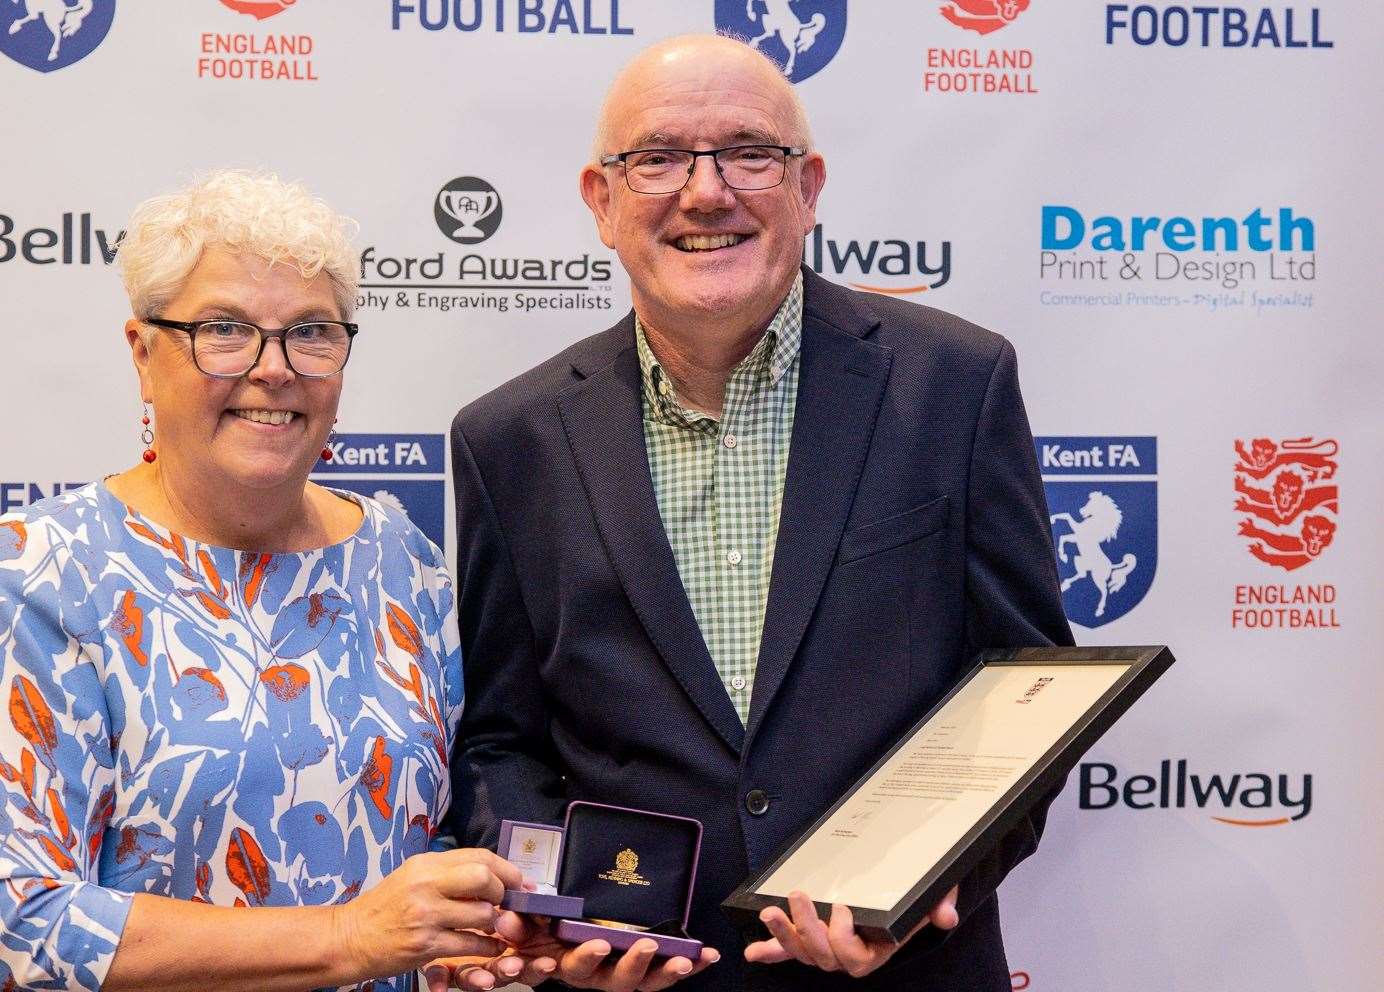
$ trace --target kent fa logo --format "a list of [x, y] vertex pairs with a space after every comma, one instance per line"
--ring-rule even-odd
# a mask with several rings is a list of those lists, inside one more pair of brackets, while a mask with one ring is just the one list
[[333, 457], [330, 462], [318, 460], [311, 477], [324, 485], [364, 495], [403, 513], [440, 549], [445, 544], [445, 438], [439, 434], [339, 434], [330, 445]]
[[499, 194], [488, 182], [477, 177], [466, 176], [453, 179], [440, 190], [434, 201], [434, 217], [442, 233], [455, 242], [468, 245], [483, 242], [495, 233], [501, 221], [503, 210]]
[[1064, 606], [1070, 621], [1094, 629], [1126, 615], [1142, 601], [1152, 584], [1157, 562], [1157, 454], [1155, 437], [1100, 437], [1037, 437], [1035, 441], [1049, 509], [1053, 540], [1058, 560]]
[[1005, 28], [1029, 8], [1030, 0], [955, 0], [942, 6], [940, 13], [946, 20], [959, 27], [984, 35]]
[[717, 29], [743, 38], [782, 67], [785, 76], [793, 83], [801, 82], [823, 69], [836, 54], [842, 43], [846, 27], [846, 0], [716, 0], [714, 16]]
[[91, 54], [106, 37], [113, 21], [116, 0], [0, 0], [0, 51], [21, 64], [41, 72], [49, 72], [69, 66]]
[[1339, 446], [1334, 439], [1315, 440], [1310, 437], [1280, 441], [1264, 438], [1235, 442], [1235, 510], [1246, 515], [1239, 522], [1238, 535], [1250, 539], [1249, 554], [1270, 565], [1292, 571], [1313, 561], [1333, 542], [1339, 510], [1338, 487], [1334, 482]]

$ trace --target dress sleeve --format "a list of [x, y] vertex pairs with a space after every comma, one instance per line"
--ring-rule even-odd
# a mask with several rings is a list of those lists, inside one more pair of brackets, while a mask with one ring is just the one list
[[100, 849], [114, 803], [115, 775], [109, 717], [99, 671], [79, 640], [63, 627], [65, 605], [83, 573], [67, 552], [62, 530], [43, 518], [26, 520], [0, 517], [0, 692], [5, 708], [0, 714], [0, 940], [0, 987], [7, 989], [98, 989], [106, 976], [126, 922], [133, 896], [102, 887], [97, 880]]
[[[463, 657], [459, 641], [454, 586], [442, 552], [437, 550], [438, 566], [424, 568], [423, 577], [431, 591], [441, 625], [436, 637], [438, 654], [445, 693], [446, 754], [452, 755], [457, 747], [464, 699]], [[458, 846], [456, 837], [444, 826], [450, 811], [441, 818], [442, 822], [430, 842], [429, 849], [433, 851], [451, 850]], [[448, 781], [445, 785], [452, 803], [456, 800]]]

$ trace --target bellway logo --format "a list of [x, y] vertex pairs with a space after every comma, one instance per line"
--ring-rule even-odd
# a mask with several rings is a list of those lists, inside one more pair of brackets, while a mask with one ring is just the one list
[[[360, 291], [356, 305], [363, 310], [490, 310], [506, 313], [512, 308], [523, 313], [559, 310], [609, 310], [613, 308], [611, 280], [613, 264], [610, 258], [594, 258], [588, 252], [560, 257], [500, 255], [469, 251], [457, 257], [440, 250], [431, 254], [388, 254], [368, 245], [360, 254]], [[463, 175], [446, 182], [428, 205], [440, 236], [466, 247], [482, 243], [497, 233], [504, 209], [500, 192], [484, 178]]]
[[89, 56], [105, 39], [113, 22], [116, 0], [0, 0], [0, 51], [15, 61], [32, 69], [46, 73], [67, 67]]
[[1134, 774], [1122, 780], [1117, 766], [1099, 761], [1080, 764], [1078, 807], [1083, 810], [1104, 810], [1120, 805], [1129, 810], [1180, 809], [1215, 810], [1210, 819], [1222, 824], [1241, 827], [1279, 827], [1303, 820], [1312, 812], [1312, 774], [1304, 774], [1295, 780], [1286, 774], [1255, 773], [1207, 774], [1190, 770], [1188, 759], [1165, 759], [1159, 763], [1158, 774]]
[[[1028, 48], [929, 47], [926, 52], [923, 88], [925, 92], [949, 94], [1034, 94], [1038, 92], [1034, 76], [1034, 53]], [[1029, 8], [1030, 0], [952, 0], [939, 6], [940, 16], [956, 28], [984, 37], [1010, 26]]]
[[1126, 217], [1109, 214], [1090, 216], [1085, 210], [1067, 205], [1044, 205], [1041, 209], [1039, 276], [1044, 285], [1060, 284], [1081, 289], [1073, 294], [1044, 289], [1039, 300], [1045, 305], [1194, 307], [1219, 312], [1251, 307], [1258, 313], [1271, 308], [1305, 309], [1313, 307], [1312, 285], [1317, 278], [1316, 229], [1313, 219], [1285, 206], [1272, 210], [1256, 207], [1242, 215], [1134, 215]]
[[312, 478], [324, 485], [364, 495], [402, 512], [439, 548], [445, 547], [445, 436], [438, 434], [341, 434], [330, 446], [334, 456], [331, 462], [319, 461], [313, 470]]
[[910, 241], [902, 239], [866, 240], [826, 238], [822, 224], [817, 224], [805, 240], [802, 259], [816, 273], [845, 279], [848, 285], [857, 290], [893, 295], [909, 295], [943, 287], [951, 277], [952, 243], [948, 241], [929, 243], [923, 240]]
[[1035, 441], [1049, 509], [1053, 538], [1058, 560], [1064, 606], [1070, 621], [1094, 629], [1128, 614], [1150, 590], [1157, 564], [1157, 446], [1155, 437], [1036, 437]]
[[[1240, 515], [1237, 534], [1248, 541], [1248, 553], [1265, 564], [1291, 573], [1316, 561], [1335, 540], [1339, 510], [1339, 487], [1335, 480], [1339, 445], [1336, 440], [1309, 437], [1276, 441], [1265, 437], [1235, 441], [1234, 510]], [[1252, 584], [1236, 586], [1231, 627], [1260, 628], [1338, 628], [1335, 585], [1328, 583], [1312, 585]]]
[[801, 82], [825, 68], [839, 50], [844, 38], [847, 18], [847, 0], [716, 0], [714, 14], [717, 30], [739, 36], [781, 66], [787, 79], [794, 83]]
[[1105, 16], [1105, 44], [1114, 45], [1128, 40], [1139, 46], [1155, 45], [1242, 48], [1330, 49], [1335, 43], [1322, 35], [1320, 8], [1285, 8], [1281, 10], [1265, 7], [1256, 11], [1236, 6], [1221, 6], [1168, 4], [1121, 4], [1107, 4]]
[[0, 213], [0, 264], [17, 259], [33, 265], [89, 265], [98, 260], [108, 265], [114, 261], [119, 240], [125, 235], [123, 230], [113, 233], [95, 226], [91, 212], [80, 213], [63, 212], [56, 227], [21, 228], [15, 218], [5, 213]]

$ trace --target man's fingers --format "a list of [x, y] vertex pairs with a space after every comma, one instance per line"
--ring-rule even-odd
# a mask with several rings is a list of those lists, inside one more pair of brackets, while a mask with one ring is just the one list
[[744, 955], [748, 962], [760, 964], [775, 964], [794, 959], [793, 955], [788, 952], [777, 938], [772, 938], [768, 940], [753, 942], [746, 946]]
[[959, 924], [959, 914], [956, 908], [956, 904], [959, 894], [959, 887], [954, 886], [934, 908], [929, 915], [929, 920], [933, 926], [943, 930], [951, 930]]
[[427, 983], [428, 992], [446, 992], [450, 986], [451, 968], [445, 964], [434, 962], [423, 969], [425, 979]]
[[496, 958], [506, 950], [506, 945], [496, 939], [458, 930], [447, 929], [439, 933], [437, 939], [437, 958]]
[[609, 987], [609, 992], [634, 992], [644, 980], [657, 950], [657, 945], [652, 939], [642, 938], [620, 957], [611, 970], [612, 981]]
[[841, 967], [832, 949], [825, 924], [820, 919], [810, 898], [801, 891], [790, 892], [789, 899], [793, 922], [802, 944], [810, 957], [810, 962], [823, 971], [838, 971]]
[[557, 969], [557, 961], [551, 956], [541, 956], [526, 962], [525, 967], [515, 981], [522, 985], [536, 986], [551, 977]]
[[612, 949], [605, 940], [594, 940], [585, 942], [563, 955], [559, 965], [559, 977], [565, 981], [580, 982], [589, 979], [601, 965]]
[[716, 963], [720, 960], [721, 955], [718, 949], [707, 947], [703, 947], [698, 961], [694, 963], [693, 973], [696, 974]]
[[834, 904], [828, 926], [828, 935], [833, 952], [844, 970], [853, 977], [862, 977], [877, 968], [885, 955], [881, 955], [878, 947], [866, 943], [855, 931], [852, 914], [849, 908], [841, 904]]
[[489, 992], [497, 986], [497, 978], [485, 968], [478, 966], [466, 966], [453, 971], [453, 983], [455, 987], [470, 992]]
[[638, 986], [639, 992], [661, 992], [694, 972], [694, 963], [686, 956], [674, 956], [649, 969], [643, 982]]
[[809, 965], [813, 963], [812, 958], [802, 944], [798, 932], [784, 912], [778, 907], [769, 907], [761, 913], [761, 920], [782, 949], [794, 959]]

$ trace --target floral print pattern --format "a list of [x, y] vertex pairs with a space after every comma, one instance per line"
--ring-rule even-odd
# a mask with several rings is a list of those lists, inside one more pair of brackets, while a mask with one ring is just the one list
[[[408, 856], [429, 849], [449, 800], [447, 757], [460, 716], [463, 688], [452, 588], [439, 550], [398, 511], [348, 493], [365, 511], [358, 533], [341, 543], [301, 554], [258, 554], [199, 544], [139, 516], [98, 482], [0, 518], [0, 940], [0, 989], [100, 988], [114, 954], [135, 892], [238, 907], [340, 904], [377, 883]], [[412, 987], [406, 976], [372, 982], [375, 992]]]

